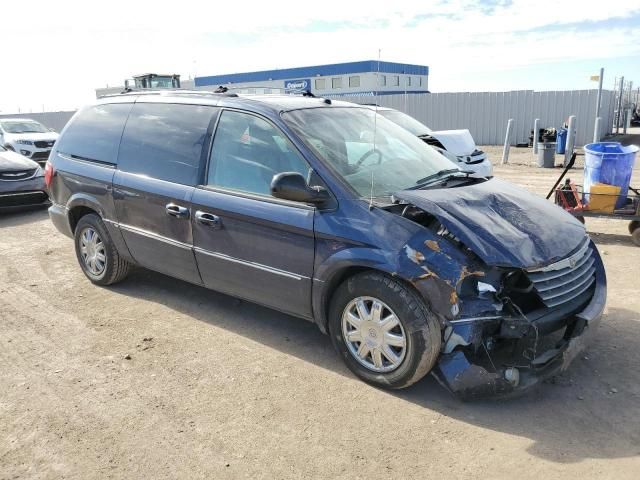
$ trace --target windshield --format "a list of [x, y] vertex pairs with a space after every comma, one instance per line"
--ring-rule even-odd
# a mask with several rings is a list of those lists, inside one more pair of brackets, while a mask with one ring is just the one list
[[402, 112], [394, 110], [380, 110], [378, 113], [388, 119], [404, 128], [416, 136], [421, 136], [429, 134], [433, 131], [412, 117]]
[[367, 108], [336, 107], [297, 110], [283, 113], [282, 117], [296, 132], [300, 137], [320, 158], [333, 167], [336, 172], [362, 197], [376, 197], [387, 196], [396, 191], [414, 188], [424, 179], [443, 171], [458, 170], [457, 166], [421, 140], [402, 128]]
[[4, 121], [0, 122], [3, 130], [8, 133], [18, 134], [25, 133], [46, 133], [50, 131], [43, 125], [35, 121], [31, 120], [23, 120], [19, 121], [9, 120]]

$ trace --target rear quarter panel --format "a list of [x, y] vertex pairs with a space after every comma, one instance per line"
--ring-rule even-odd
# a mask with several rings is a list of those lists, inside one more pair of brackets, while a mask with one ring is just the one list
[[128, 260], [132, 260], [117, 224], [115, 209], [112, 192], [113, 192], [112, 182], [116, 170], [115, 165], [98, 163], [76, 159], [55, 151], [51, 153], [50, 161], [54, 168], [55, 172], [49, 191], [50, 198], [59, 211], [64, 211], [70, 233], [73, 233], [71, 217], [74, 207], [85, 207], [95, 211], [102, 218], [119, 253]]

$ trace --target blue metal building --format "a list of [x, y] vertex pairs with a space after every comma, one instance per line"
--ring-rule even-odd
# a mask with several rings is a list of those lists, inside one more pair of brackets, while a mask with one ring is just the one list
[[199, 77], [195, 77], [195, 87], [205, 89], [221, 86], [234, 87], [245, 93], [273, 93], [288, 90], [309, 90], [316, 95], [327, 96], [361, 95], [366, 96], [405, 93], [417, 94], [428, 93], [428, 66], [370, 60], [363, 61], [282, 69]]

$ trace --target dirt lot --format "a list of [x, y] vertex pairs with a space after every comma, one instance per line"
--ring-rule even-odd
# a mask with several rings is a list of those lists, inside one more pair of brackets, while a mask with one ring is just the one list
[[[312, 324], [147, 271], [139, 271], [115, 288], [95, 288], [80, 273], [70, 240], [55, 232], [44, 211], [0, 216], [0, 479], [27, 478], [415, 478], [638, 478], [640, 474], [640, 298], [638, 284], [639, 248], [632, 245], [625, 222], [594, 220], [587, 225], [602, 253], [609, 278], [608, 308], [596, 342], [565, 374], [516, 400], [462, 403], [450, 397], [430, 376], [404, 392], [378, 391], [354, 378], [336, 357], [328, 340]], [[517, 166], [497, 167], [496, 173], [538, 193], [544, 193], [559, 172]], [[531, 151], [520, 151], [522, 162], [529, 163]]]

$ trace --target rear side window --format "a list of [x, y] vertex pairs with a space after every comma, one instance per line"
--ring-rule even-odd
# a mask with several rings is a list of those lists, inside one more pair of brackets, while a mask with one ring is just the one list
[[116, 164], [118, 148], [127, 116], [133, 104], [118, 103], [92, 106], [84, 108], [75, 116], [73, 120], [57, 143], [57, 150], [62, 153], [85, 159], [106, 163]]
[[132, 109], [123, 134], [118, 159], [118, 168], [123, 171], [140, 174], [159, 179], [191, 186], [197, 184], [203, 151], [207, 152], [210, 141], [208, 130], [211, 119], [218, 109], [214, 107], [180, 104], [154, 104], [136, 103]]

